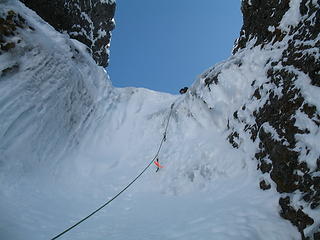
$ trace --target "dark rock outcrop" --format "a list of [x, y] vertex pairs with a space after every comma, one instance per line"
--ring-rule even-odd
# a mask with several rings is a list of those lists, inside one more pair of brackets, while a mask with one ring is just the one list
[[311, 218], [300, 209], [297, 210], [290, 205], [290, 200], [289, 196], [284, 198], [280, 198], [279, 201], [279, 205], [281, 206], [281, 210], [280, 215], [284, 218], [291, 221], [298, 229], [301, 233], [302, 237], [302, 239], [306, 239], [306, 238], [303, 233], [303, 231], [308, 225], [312, 225], [315, 221]]
[[260, 181], [260, 185], [259, 183], [261, 189], [263, 190], [267, 190], [271, 188], [271, 185], [265, 180]]
[[268, 30], [269, 26], [278, 26], [282, 18], [289, 8], [289, 4], [290, 0], [278, 1], [272, 1], [254, 0], [250, 1], [246, 0], [243, 0], [241, 6], [241, 10], [243, 14], [243, 24], [237, 44], [233, 52], [235, 52], [242, 48], [245, 48], [247, 42], [251, 39], [255, 38], [257, 39], [256, 44], [257, 45], [270, 42], [274, 39], [282, 40], [284, 35], [282, 34], [280, 30], [277, 30], [273, 33]]
[[[0, 55], [6, 52], [8, 52], [12, 51], [15, 47], [20, 45], [21, 43], [21, 39], [17, 32], [18, 29], [24, 29], [28, 31], [34, 31], [33, 27], [27, 24], [26, 20], [19, 14], [11, 10], [9, 10], [5, 15], [1, 16], [0, 17]], [[0, 69], [0, 77], [5, 77], [3, 76], [9, 75], [15, 72], [19, 69], [19, 65], [17, 62], [13, 62], [9, 64], [9, 65], [2, 69]]]
[[105, 67], [108, 65], [110, 40], [111, 36], [110, 31], [114, 29], [114, 23], [113, 19], [115, 12], [115, 4], [113, 1], [95, 0], [88, 1], [82, 0], [77, 0], [73, 1], [69, 0], [57, 0], [53, 1], [47, 0], [20, 0], [34, 11], [57, 30], [61, 32], [65, 32], [69, 34], [71, 38], [75, 39], [85, 44], [88, 48], [97, 64]]

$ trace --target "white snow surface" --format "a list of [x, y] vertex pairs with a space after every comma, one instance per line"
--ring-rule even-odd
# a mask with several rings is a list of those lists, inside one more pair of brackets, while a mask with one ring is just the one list
[[115, 0], [100, 0], [101, 4], [102, 3], [112, 4], [115, 3]]
[[[248, 48], [208, 71], [209, 75], [221, 70], [219, 80], [221, 84], [212, 86], [211, 91], [204, 87], [202, 78], [195, 82], [186, 95], [178, 96], [136, 88], [114, 88], [103, 68], [97, 66], [88, 54], [82, 44], [58, 33], [33, 12], [17, 1], [0, 2], [1, 13], [12, 9], [20, 13], [36, 31], [20, 30], [21, 43], [9, 52], [0, 55], [0, 70], [16, 64], [20, 65], [18, 72], [2, 76], [0, 80], [0, 209], [0, 239], [7, 240], [34, 239], [50, 239], [82, 218], [116, 194], [138, 174], [154, 156], [163, 135], [171, 104], [175, 103], [167, 134], [167, 139], [159, 155], [160, 163], [165, 166], [156, 174], [154, 165], [130, 188], [103, 210], [65, 235], [60, 239], [111, 239], [115, 240], [214, 239], [252, 239], [285, 240], [301, 238], [295, 227], [279, 216], [278, 195], [274, 190], [264, 192], [259, 189], [259, 174], [256, 170], [256, 163], [252, 159], [257, 147], [245, 134], [240, 134], [240, 149], [234, 149], [226, 140], [230, 131], [226, 128], [229, 117], [245, 102], [253, 109], [260, 106], [250, 102], [253, 79], [257, 85], [263, 81], [267, 61], [270, 56], [274, 57], [281, 54], [281, 50], [272, 51], [268, 49]], [[249, 114], [238, 117], [250, 119]], [[236, 67], [240, 60], [242, 67]]]
[[299, 22], [301, 20], [300, 7], [302, 0], [290, 0], [289, 6], [290, 6], [289, 10], [286, 12], [281, 21], [279, 26], [282, 31], [289, 32], [290, 28], [291, 27], [295, 27]]

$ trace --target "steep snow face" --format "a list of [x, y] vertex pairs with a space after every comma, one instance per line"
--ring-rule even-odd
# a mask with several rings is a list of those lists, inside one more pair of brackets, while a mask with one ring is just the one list
[[97, 106], [101, 100], [112, 94], [111, 84], [102, 68], [97, 68], [94, 62], [86, 52], [83, 45], [64, 36], [56, 33], [54, 29], [20, 4], [13, 2], [6, 2], [1, 5], [1, 26], [5, 32], [1, 36], [1, 53], [0, 57], [1, 83], [1, 97], [0, 101], [1, 123], [0, 128], [1, 140], [0, 144], [1, 158], [1, 180], [8, 175], [17, 174], [21, 171], [32, 174], [39, 165], [50, 169], [59, 159], [57, 153], [61, 153], [67, 148], [75, 144], [80, 139], [81, 135], [89, 124], [90, 116], [96, 114]]

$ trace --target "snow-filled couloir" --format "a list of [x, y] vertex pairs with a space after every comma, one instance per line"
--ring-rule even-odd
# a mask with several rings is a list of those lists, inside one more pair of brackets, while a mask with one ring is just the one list
[[[22, 3], [13, 1], [0, 1], [0, 27], [6, 31], [1, 39], [0, 81], [0, 239], [49, 239], [79, 220], [116, 194], [138, 174], [153, 158], [163, 136], [171, 105], [175, 102], [167, 133], [167, 138], [158, 157], [164, 168], [157, 172], [154, 165], [130, 188], [103, 210], [65, 235], [60, 239], [147, 239], [280, 239], [300, 239], [301, 234], [294, 226], [279, 215], [279, 197], [275, 187], [263, 192], [258, 184], [262, 176], [257, 170], [256, 154], [259, 148], [259, 141], [253, 141], [243, 128], [243, 123], [253, 124], [255, 116], [251, 113], [263, 107], [267, 100], [263, 98], [270, 89], [275, 89], [280, 97], [282, 89], [267, 84], [260, 94], [261, 100], [253, 98], [257, 86], [266, 82], [266, 72], [271, 63], [270, 59], [280, 58], [285, 47], [280, 44], [263, 48], [256, 46], [254, 39], [227, 60], [206, 71], [189, 89], [186, 94], [178, 96], [137, 88], [114, 88], [103, 68], [96, 65], [83, 44], [57, 32]], [[276, 131], [266, 123], [263, 127], [276, 137]], [[318, 90], [315, 86], [309, 97], [313, 99]], [[274, 186], [269, 177], [263, 178]]]

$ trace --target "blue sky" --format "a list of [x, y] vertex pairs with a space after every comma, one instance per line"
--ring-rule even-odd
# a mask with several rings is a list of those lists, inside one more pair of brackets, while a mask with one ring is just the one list
[[116, 21], [116, 29], [112, 32], [111, 55], [108, 71], [114, 86], [119, 87], [126, 87], [131, 86], [148, 88], [153, 90], [177, 94], [180, 88], [191, 85], [198, 75], [211, 66], [229, 57], [231, 52], [234, 41], [239, 35], [242, 24], [242, 16], [240, 10], [240, 0], [201, 0], [197, 1], [187, 0], [117, 0]]

